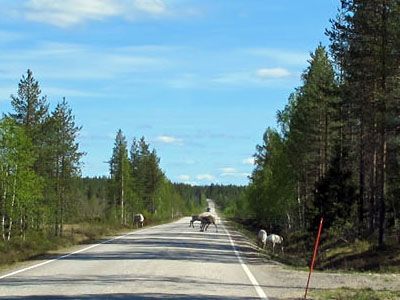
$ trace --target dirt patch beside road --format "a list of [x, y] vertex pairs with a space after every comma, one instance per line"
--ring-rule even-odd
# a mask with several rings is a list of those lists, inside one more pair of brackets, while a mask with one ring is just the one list
[[[266, 255], [260, 253], [258, 248], [242, 234], [233, 230], [229, 230], [243, 258], [269, 299], [299, 299], [304, 297], [304, 291], [308, 275], [308, 271], [303, 271], [295, 270], [282, 264], [269, 259]], [[311, 290], [326, 290], [344, 287], [358, 289], [369, 288], [375, 290], [381, 290], [400, 291], [400, 274], [357, 273], [339, 272], [324, 272], [318, 271], [313, 273], [310, 284]]]

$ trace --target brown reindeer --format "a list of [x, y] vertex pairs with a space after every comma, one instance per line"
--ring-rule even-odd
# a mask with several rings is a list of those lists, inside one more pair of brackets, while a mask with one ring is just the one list
[[199, 218], [201, 221], [200, 231], [207, 231], [208, 228], [210, 224], [213, 224], [215, 226], [216, 230], [216, 232], [218, 232], [218, 228], [216, 224], [216, 216], [208, 212], [207, 212], [199, 215]]

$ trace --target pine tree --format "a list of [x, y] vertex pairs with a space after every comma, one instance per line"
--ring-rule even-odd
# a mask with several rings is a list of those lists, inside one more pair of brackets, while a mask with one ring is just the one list
[[[44, 180], [49, 175], [47, 171], [49, 144], [45, 142], [48, 131], [47, 120], [49, 119], [48, 112], [48, 105], [46, 96], [41, 96], [41, 91], [38, 81], [34, 78], [31, 70], [27, 70], [27, 75], [22, 77], [18, 85], [18, 89], [17, 96], [11, 95], [11, 102], [14, 112], [9, 115], [15, 122], [23, 127], [28, 138], [32, 143], [35, 160], [34, 165], [34, 172]], [[46, 193], [43, 193], [44, 199], [40, 199], [40, 204], [33, 209], [36, 213], [35, 221], [37, 229], [43, 224], [47, 206], [49, 199], [46, 199]], [[45, 187], [43, 190], [48, 191]]]
[[110, 172], [112, 183], [113, 207], [114, 205], [115, 216], [119, 218], [121, 224], [126, 224], [126, 217], [125, 206], [126, 198], [129, 193], [131, 189], [131, 173], [132, 173], [128, 157], [127, 144], [126, 139], [121, 129], [119, 129], [116, 136], [114, 146], [113, 153], [110, 162]]
[[49, 182], [51, 182], [55, 203], [53, 203], [55, 214], [55, 235], [62, 235], [66, 209], [70, 210], [74, 204], [67, 200], [72, 199], [72, 189], [74, 184], [73, 180], [80, 175], [80, 160], [85, 153], [79, 151], [79, 145], [76, 141], [81, 127], [76, 125], [72, 111], [64, 97], [62, 102], [57, 105], [49, 120], [50, 130], [47, 137], [51, 137], [51, 150], [49, 154], [51, 176]]
[[290, 164], [295, 171], [295, 181], [298, 206], [298, 219], [303, 227], [307, 227], [305, 213], [308, 207], [312, 202], [314, 195], [315, 183], [323, 177], [328, 168], [334, 145], [338, 142], [340, 134], [340, 110], [334, 71], [324, 47], [319, 46], [311, 56], [310, 64], [303, 76], [303, 85], [290, 97], [289, 102], [284, 111], [278, 113], [278, 118], [284, 135], [287, 140], [287, 150]]
[[352, 224], [352, 211], [355, 204], [353, 200], [355, 197], [355, 188], [352, 179], [351, 169], [348, 168], [348, 161], [347, 152], [338, 146], [337, 145], [328, 171], [316, 184], [315, 195], [313, 206], [313, 213], [309, 214], [311, 232], [315, 232], [318, 228], [320, 217], [324, 217], [324, 228], [328, 229], [332, 226], [343, 228], [346, 223]]
[[146, 142], [144, 136], [138, 142], [134, 138], [130, 153], [131, 155], [130, 159], [133, 175], [133, 180], [135, 188], [135, 192], [140, 200], [141, 208], [145, 208], [148, 212], [156, 213], [156, 193], [164, 176], [164, 175], [159, 166], [160, 159], [158, 158], [155, 150], [150, 151], [150, 145]]
[[18, 96], [11, 95], [11, 104], [15, 112], [15, 113], [9, 115], [18, 123], [22, 125], [26, 128], [27, 133], [32, 139], [35, 144], [36, 140], [36, 136], [40, 133], [40, 125], [43, 124], [48, 114], [48, 106], [46, 96], [42, 97], [38, 81], [34, 79], [32, 71], [28, 69], [27, 72], [27, 77], [23, 76], [18, 85]]
[[349, 146], [351, 161], [358, 161], [358, 165], [352, 166], [358, 172], [358, 191], [359, 195], [358, 208], [358, 222], [360, 233], [363, 233], [365, 208], [367, 204], [369, 234], [378, 228], [378, 245], [383, 246], [383, 235], [385, 226], [386, 204], [389, 177], [387, 164], [389, 157], [395, 157], [387, 152], [394, 148], [387, 145], [393, 134], [387, 122], [390, 116], [387, 108], [396, 106], [392, 91], [399, 74], [399, 47], [398, 43], [399, 31], [399, 1], [385, 0], [362, 1], [358, 0], [341, 0], [341, 18], [333, 22], [333, 28], [328, 33], [332, 43], [331, 49], [336, 59], [340, 63], [342, 78], [342, 109], [346, 124], [343, 143]]

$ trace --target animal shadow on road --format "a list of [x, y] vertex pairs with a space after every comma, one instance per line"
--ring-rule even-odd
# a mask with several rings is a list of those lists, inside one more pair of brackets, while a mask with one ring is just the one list
[[[200, 262], [211, 262], [218, 263], [237, 264], [238, 260], [229, 241], [223, 234], [217, 234], [207, 233], [202, 235], [190, 233], [183, 233], [179, 236], [183, 239], [175, 239], [177, 235], [171, 234], [163, 234], [162, 238], [158, 234], [134, 235], [106, 242], [104, 245], [121, 245], [121, 248], [117, 247], [114, 251], [99, 252], [94, 249], [71, 255], [61, 259], [66, 260], [164, 260], [184, 260]], [[235, 249], [239, 251], [242, 258], [244, 258], [248, 264], [265, 264], [251, 245], [244, 239], [240, 236], [235, 237]], [[54, 255], [47, 255], [39, 259], [53, 259], [58, 258], [69, 253], [58, 253]]]

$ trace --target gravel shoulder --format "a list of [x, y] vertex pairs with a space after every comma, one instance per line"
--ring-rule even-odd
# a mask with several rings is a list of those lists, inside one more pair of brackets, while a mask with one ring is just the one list
[[[235, 230], [229, 229], [230, 232], [243, 258], [269, 299], [298, 299], [304, 297], [304, 292], [309, 272], [305, 271], [294, 270], [278, 262], [268, 259], [267, 256], [259, 252], [258, 247], [252, 243], [244, 236]], [[342, 287], [358, 289], [365, 288], [369, 288], [375, 290], [381, 290], [400, 291], [400, 274], [355, 273], [327, 272], [315, 271], [312, 275], [310, 283], [310, 289], [320, 290], [340, 288]]]

